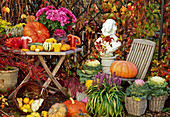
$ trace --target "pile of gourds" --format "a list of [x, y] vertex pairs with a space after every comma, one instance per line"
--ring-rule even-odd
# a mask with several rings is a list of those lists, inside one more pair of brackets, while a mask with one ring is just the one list
[[44, 100], [45, 99], [40, 98], [35, 100], [33, 99], [30, 100], [28, 97], [23, 98], [25, 99], [21, 98], [17, 98], [18, 105], [21, 111], [22, 110], [24, 113], [28, 113], [35, 112], [38, 110], [39, 110], [39, 109], [41, 106]]
[[70, 100], [68, 100], [62, 103], [56, 103], [53, 105], [51, 107], [48, 112], [48, 117], [91, 117], [87, 114], [86, 105], [86, 104], [82, 102], [75, 100], [74, 101], [71, 97]]
[[27, 44], [29, 45], [29, 47], [30, 51], [41, 52], [43, 51], [48, 52], [52, 51], [55, 52], [66, 51], [70, 50], [70, 45], [68, 44], [57, 43], [56, 39], [52, 38], [48, 38], [50, 39], [46, 39], [44, 43], [36, 42]]
[[23, 36], [30, 37], [32, 40], [32, 42], [28, 44], [30, 50], [32, 51], [39, 52], [44, 51], [48, 52], [52, 51], [57, 52], [63, 51], [67, 51], [71, 49], [76, 49], [75, 45], [80, 45], [81, 43], [80, 38], [71, 34], [67, 35], [68, 41], [70, 41], [70, 45], [66, 43], [57, 43], [56, 39], [52, 38], [50, 38], [50, 35], [48, 29], [42, 24], [38, 22], [31, 22], [26, 24], [23, 30]]
[[76, 49], [76, 45], [80, 45], [81, 43], [81, 42], [80, 38], [76, 36], [71, 34], [67, 35], [68, 40], [66, 41], [70, 41], [70, 44], [65, 43], [61, 42], [62, 43], [57, 43], [57, 40], [53, 38], [50, 38], [50, 35], [48, 29], [42, 24], [38, 22], [30, 22], [26, 24], [23, 29], [23, 36], [21, 37], [10, 38], [6, 40], [4, 45], [12, 49], [18, 49], [22, 48], [22, 51], [31, 51], [40, 52], [44, 51], [49, 52], [53, 51], [54, 52], [67, 51], [71, 49]]

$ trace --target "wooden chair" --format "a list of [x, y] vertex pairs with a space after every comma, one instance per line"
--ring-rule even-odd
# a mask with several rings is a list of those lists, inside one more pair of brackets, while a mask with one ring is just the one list
[[126, 60], [127, 61], [134, 63], [137, 67], [138, 68], [138, 72], [136, 77], [132, 79], [122, 78], [122, 81], [128, 81], [129, 84], [132, 84], [131, 80], [132, 81], [134, 81], [136, 79], [142, 79], [142, 81], [145, 77], [147, 72], [152, 59], [152, 58], [155, 48], [156, 43], [152, 41], [144, 39], [134, 39], [133, 43], [132, 44], [131, 48]]

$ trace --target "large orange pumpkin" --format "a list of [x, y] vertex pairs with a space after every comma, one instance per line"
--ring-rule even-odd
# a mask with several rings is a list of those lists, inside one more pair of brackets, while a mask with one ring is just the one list
[[27, 23], [24, 28], [23, 31], [23, 36], [28, 36], [32, 38], [32, 42], [38, 42], [42, 43], [47, 39], [51, 36], [50, 35], [48, 29], [42, 24], [38, 22], [29, 22], [31, 23]]
[[79, 109], [81, 109], [83, 113], [87, 113], [86, 106], [86, 104], [82, 102], [76, 100], [72, 101], [74, 100], [68, 100], [62, 103], [65, 104], [67, 108], [68, 112], [67, 117], [72, 117], [70, 116], [76, 113], [80, 113]]
[[127, 78], [132, 78], [136, 76], [137, 74], [137, 69], [136, 65], [128, 61], [115, 61], [111, 64], [110, 71], [111, 73], [116, 72], [116, 75], [120, 76], [118, 77]]

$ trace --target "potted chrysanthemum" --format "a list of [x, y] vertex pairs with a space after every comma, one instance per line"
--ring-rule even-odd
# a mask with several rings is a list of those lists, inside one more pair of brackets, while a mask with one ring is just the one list
[[[76, 20], [76, 19], [75, 15], [71, 13], [71, 11], [66, 8], [60, 7], [62, 8], [56, 9], [55, 7], [51, 6], [46, 6], [48, 7], [44, 7], [38, 10], [36, 14], [36, 21], [40, 22], [41, 23], [49, 30], [51, 36], [54, 33], [54, 36], [59, 36], [57, 35], [55, 35], [57, 31], [57, 33], [58, 35], [58, 33], [63, 34], [63, 31], [64, 33], [65, 35], [65, 30], [67, 34], [67, 31], [71, 30], [71, 29], [74, 24]], [[59, 30], [55, 31], [56, 29], [61, 29]]]
[[135, 116], [140, 116], [144, 114], [146, 110], [147, 106], [147, 100], [149, 97], [149, 88], [146, 83], [142, 80], [140, 79], [136, 79], [138, 80], [134, 80], [136, 81], [126, 89], [125, 107], [128, 113]]
[[158, 76], [153, 77], [149, 78], [147, 82], [146, 82], [148, 85], [150, 89], [150, 93], [152, 97], [150, 101], [149, 102], [149, 110], [153, 111], [154, 112], [161, 112], [163, 110], [165, 102], [168, 97], [168, 86], [167, 88], [168, 83], [165, 80], [165, 79]]

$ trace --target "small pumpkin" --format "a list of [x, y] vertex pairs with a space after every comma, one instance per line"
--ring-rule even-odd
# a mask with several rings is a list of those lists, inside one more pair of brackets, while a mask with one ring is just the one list
[[48, 112], [48, 117], [66, 117], [67, 115], [67, 110], [66, 106], [62, 103], [56, 103], [52, 105]]
[[23, 29], [23, 36], [27, 36], [31, 38], [32, 40], [32, 42], [38, 42], [42, 43], [47, 39], [51, 36], [50, 35], [48, 29], [42, 24], [38, 22], [29, 22], [31, 23], [27, 23]]
[[80, 112], [79, 109], [81, 109], [83, 113], [87, 113], [86, 106], [86, 104], [82, 102], [75, 100], [74, 101], [71, 97], [70, 100], [68, 100], [62, 103], [66, 105], [68, 112], [67, 117], [72, 117], [70, 116], [76, 113], [79, 113]]
[[127, 78], [132, 78], [136, 76], [137, 74], [137, 69], [136, 65], [128, 61], [124, 61], [120, 60], [122, 61], [115, 61], [111, 64], [110, 68], [110, 72], [116, 72], [116, 75], [120, 76], [118, 77]]
[[79, 109], [80, 113], [75, 113], [72, 115], [70, 116], [73, 117], [92, 117], [86, 113], [83, 113], [81, 109]]
[[70, 50], [70, 45], [68, 44], [62, 44], [61, 48], [59, 49], [62, 51], [66, 51]]

